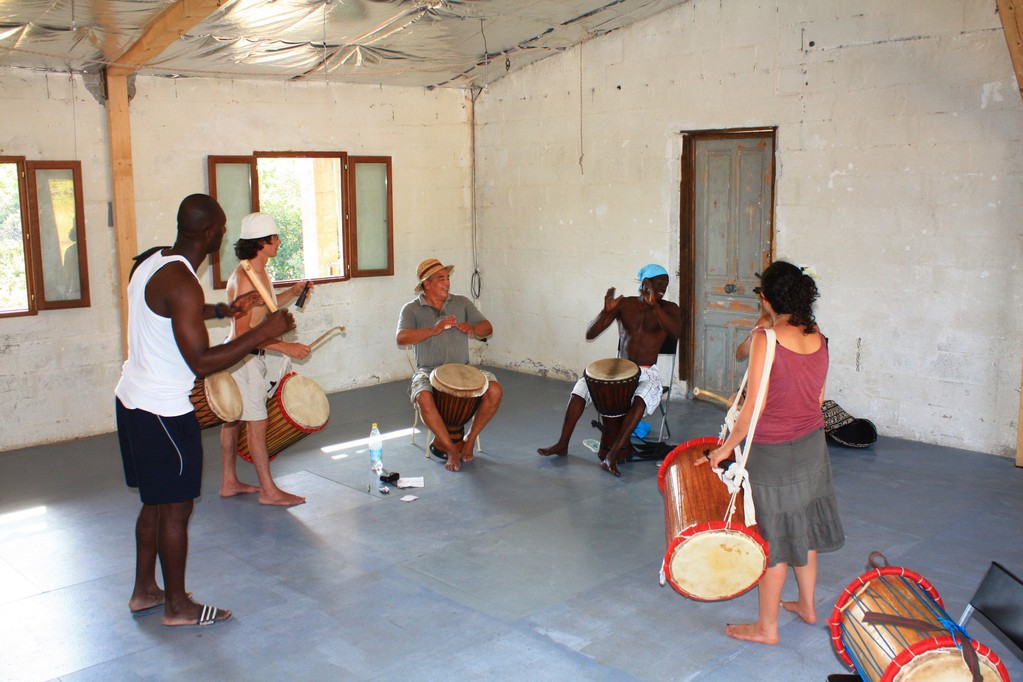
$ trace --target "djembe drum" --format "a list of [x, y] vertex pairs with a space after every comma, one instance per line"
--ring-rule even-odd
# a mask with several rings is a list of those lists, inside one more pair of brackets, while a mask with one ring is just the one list
[[477, 368], [467, 365], [455, 363], [440, 365], [432, 371], [429, 378], [433, 390], [435, 404], [452, 443], [458, 448], [464, 437], [464, 426], [474, 416], [489, 385], [486, 375]]
[[948, 616], [938, 593], [928, 581], [911, 570], [894, 566], [882, 566], [861, 575], [848, 586], [839, 598], [829, 622], [833, 645], [839, 656], [867, 682], [968, 682], [974, 679], [973, 669], [984, 682], [1009, 681], [1006, 668], [997, 655], [986, 646], [969, 638]]
[[[310, 434], [322, 430], [327, 424], [329, 417], [329, 404], [325, 392], [313, 379], [291, 372], [283, 377], [276, 392], [267, 402], [268, 423], [266, 436], [268, 455], [271, 460], [288, 447]], [[248, 443], [246, 426], [244, 421], [239, 433], [238, 455], [247, 461], [251, 461]]]
[[228, 371], [219, 371], [204, 377], [197, 377], [190, 397], [200, 428], [204, 429], [225, 422], [233, 422], [241, 417], [243, 406], [242, 397], [236, 382]]
[[[768, 545], [758, 533], [756, 527], [729, 520], [728, 508], [732, 496], [709, 464], [694, 466], [709, 451], [718, 446], [718, 438], [706, 437], [682, 443], [668, 454], [659, 467], [658, 483], [664, 497], [666, 521], [667, 547], [662, 566], [663, 575], [679, 593], [696, 600], [705, 601], [725, 600], [743, 594], [757, 584], [766, 570], [768, 562]], [[736, 495], [734, 513], [742, 519], [743, 503], [741, 495]]]
[[626, 415], [632, 404], [634, 394], [640, 380], [640, 370], [638, 365], [630, 360], [619, 358], [607, 358], [591, 362], [584, 371], [584, 378], [594, 406], [600, 415], [603, 426], [598, 455], [602, 460], [611, 449], [621, 430]]

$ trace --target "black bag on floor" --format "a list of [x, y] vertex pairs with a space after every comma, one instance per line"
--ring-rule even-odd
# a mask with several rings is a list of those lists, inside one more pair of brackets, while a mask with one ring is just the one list
[[865, 448], [874, 444], [877, 439], [877, 433], [875, 425], [867, 419], [853, 417], [832, 400], [825, 400], [822, 406], [825, 434], [828, 439], [840, 445], [856, 448]]

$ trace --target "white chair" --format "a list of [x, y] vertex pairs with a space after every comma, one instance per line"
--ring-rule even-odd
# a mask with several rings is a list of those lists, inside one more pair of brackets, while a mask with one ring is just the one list
[[661, 422], [658, 434], [657, 442], [663, 442], [671, 438], [670, 428], [667, 422], [668, 408], [670, 404], [673, 385], [675, 380], [678, 342], [677, 338], [667, 337], [663, 343], [658, 355], [657, 363], [662, 382], [662, 397], [659, 409], [661, 416]]

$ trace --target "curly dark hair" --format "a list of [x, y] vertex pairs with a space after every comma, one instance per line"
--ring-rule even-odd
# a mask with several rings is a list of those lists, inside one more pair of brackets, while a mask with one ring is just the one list
[[234, 249], [236, 257], [241, 260], [249, 260], [255, 257], [265, 244], [270, 244], [274, 235], [269, 236], [252, 239], [240, 239], [235, 242]]
[[774, 261], [761, 276], [761, 293], [777, 314], [789, 314], [792, 325], [803, 327], [804, 334], [809, 334], [816, 330], [816, 324], [813, 312], [813, 304], [820, 296], [814, 279], [797, 266], [784, 261]]

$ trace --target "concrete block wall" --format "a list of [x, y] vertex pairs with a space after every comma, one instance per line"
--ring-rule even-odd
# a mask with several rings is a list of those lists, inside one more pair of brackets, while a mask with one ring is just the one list
[[589, 362], [616, 352], [613, 331], [588, 344], [583, 335], [609, 285], [632, 294], [636, 269], [648, 262], [663, 262], [673, 273], [679, 266], [680, 131], [777, 126], [776, 256], [815, 267], [822, 292], [817, 317], [832, 343], [828, 394], [855, 415], [872, 419], [883, 434], [1004, 455], [1015, 453], [1020, 382], [1021, 208], [1023, 111], [994, 0], [939, 0], [927, 3], [869, 1], [815, 3], [786, 0], [696, 0], [651, 19], [585, 43], [489, 85], [476, 103], [477, 184], [484, 305], [498, 329], [484, 359], [494, 364], [566, 378], [576, 377]]
[[[259, 81], [176, 80], [139, 76], [131, 110], [139, 250], [173, 241], [178, 203], [190, 193], [207, 191], [206, 157], [267, 151], [343, 150], [355, 154], [392, 156], [393, 163], [395, 238], [395, 277], [357, 279], [318, 287], [304, 311], [297, 314], [296, 340], [310, 342], [331, 326], [344, 324], [348, 331], [327, 342], [295, 369], [319, 382], [329, 392], [409, 377], [407, 355], [393, 343], [399, 308], [413, 297], [416, 264], [430, 255], [460, 265], [453, 276], [456, 289], [468, 291], [471, 268], [469, 153], [466, 99], [460, 91], [312, 83], [282, 84]], [[67, 76], [8, 71], [0, 75], [0, 120], [4, 120], [0, 155], [19, 155], [32, 159], [82, 159], [92, 303], [89, 309], [43, 312], [33, 317], [0, 318], [0, 411], [5, 415], [0, 430], [0, 451], [113, 431], [113, 393], [122, 361], [119, 302], [122, 289], [116, 271], [114, 230], [109, 221], [110, 181], [105, 109], [86, 91], [81, 81]], [[209, 264], [198, 271], [210, 301], [225, 301], [223, 290], [213, 291]], [[228, 332], [225, 323], [209, 322], [211, 341], [220, 342]]]

